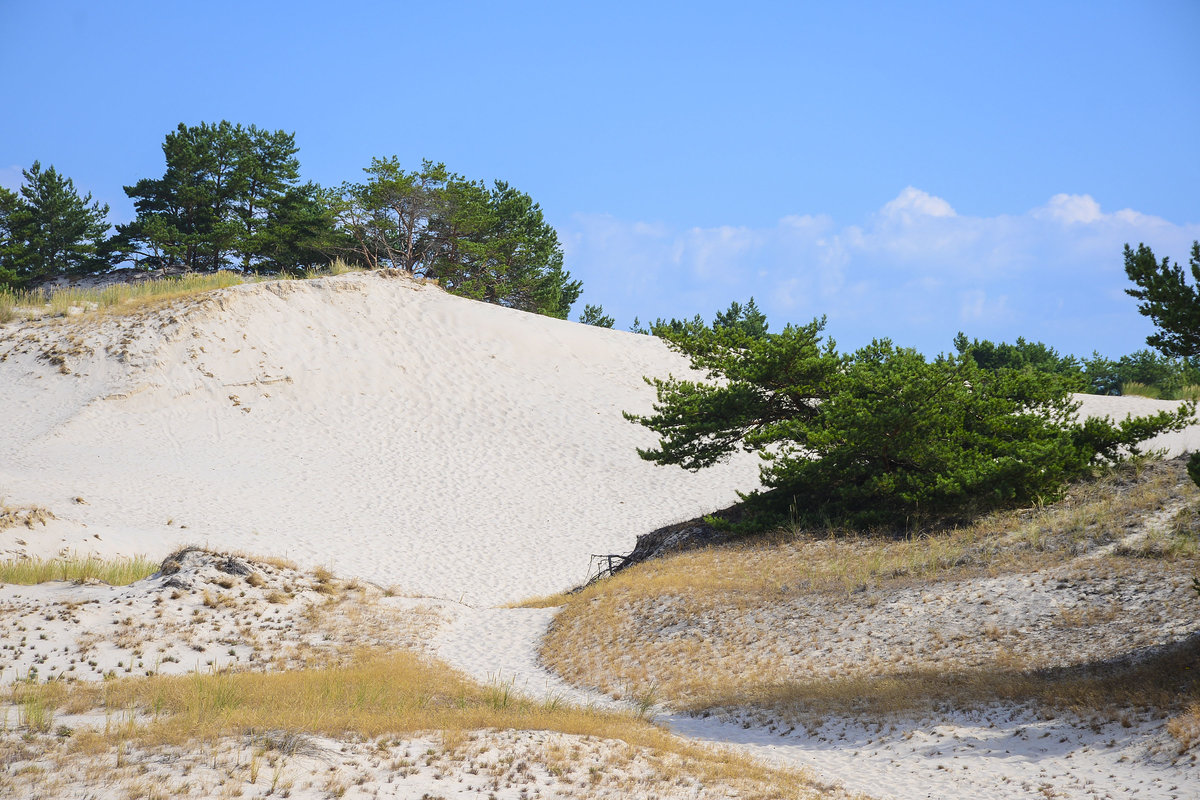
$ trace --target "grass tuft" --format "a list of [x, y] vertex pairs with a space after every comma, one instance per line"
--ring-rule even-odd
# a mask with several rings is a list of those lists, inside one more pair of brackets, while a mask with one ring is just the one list
[[1158, 387], [1134, 381], [1129, 381], [1122, 384], [1120, 388], [1121, 395], [1128, 396], [1137, 396], [1155, 399], [1161, 399], [1162, 392]]
[[83, 582], [93, 580], [116, 586], [126, 585], [154, 574], [160, 568], [158, 563], [142, 556], [116, 559], [103, 559], [92, 556], [82, 557], [72, 557], [46, 559], [35, 557], [0, 561], [0, 583], [27, 585], [56, 581]]

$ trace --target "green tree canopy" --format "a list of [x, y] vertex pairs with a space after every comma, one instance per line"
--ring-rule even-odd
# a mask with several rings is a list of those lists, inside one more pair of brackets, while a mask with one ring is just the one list
[[0, 195], [0, 282], [19, 284], [70, 274], [80, 274], [99, 270], [111, 265], [107, 241], [109, 207], [92, 201], [90, 193], [81, 197], [71, 179], [62, 175], [52, 166], [44, 170], [36, 160], [29, 169], [22, 170], [24, 180], [18, 194], [5, 190]]
[[969, 357], [980, 367], [986, 370], [1007, 369], [1021, 370], [1026, 369], [1060, 376], [1073, 391], [1084, 391], [1089, 387], [1082, 363], [1073, 356], [1059, 354], [1054, 348], [1039, 342], [1030, 342], [1019, 336], [1014, 344], [1002, 342], [997, 344], [988, 340], [969, 339], [960, 331], [952, 342], [959, 356]]
[[23, 282], [17, 270], [17, 263], [21, 250], [20, 244], [17, 239], [14, 216], [21, 207], [21, 197], [15, 192], [0, 186], [0, 289], [19, 286]]
[[[293, 134], [222, 122], [189, 126], [182, 123], [163, 140], [166, 170], [161, 178], [141, 180], [124, 190], [135, 202], [137, 217], [133, 222], [118, 227], [117, 242], [124, 255], [147, 267], [178, 267], [199, 271], [228, 267], [282, 269], [309, 266], [319, 252], [331, 249], [334, 239], [333, 212], [319, 207], [329, 200], [315, 185], [298, 186], [299, 166]], [[303, 241], [287, 243], [288, 236], [301, 233]]]
[[615, 323], [615, 318], [605, 314], [602, 305], [596, 305], [586, 304], [583, 312], [580, 316], [578, 321], [584, 324], [607, 328], [612, 328]]
[[1190, 286], [1180, 263], [1172, 264], [1165, 256], [1159, 264], [1150, 248], [1140, 243], [1136, 251], [1126, 244], [1124, 250], [1125, 272], [1137, 287], [1125, 291], [1140, 301], [1138, 311], [1151, 319], [1157, 328], [1156, 332], [1147, 338], [1147, 343], [1165, 355], [1187, 358], [1200, 357], [1200, 241], [1194, 241], [1191, 251], [1190, 270], [1195, 285]]
[[766, 317], [758, 308], [752, 296], [744, 307], [735, 300], [725, 312], [717, 312], [712, 325], [714, 330], [722, 328], [738, 328], [749, 337], [756, 339], [761, 338], [767, 334], [768, 328]]
[[354, 253], [370, 267], [390, 266], [435, 279], [455, 294], [565, 319], [581, 290], [581, 282], [572, 280], [563, 266], [562, 250], [554, 229], [545, 221], [540, 207], [526, 194], [499, 180], [491, 186], [447, 171], [445, 164], [424, 161], [420, 170], [405, 171], [396, 157], [372, 160], [365, 183], [344, 184], [338, 213], [339, 223], [354, 242]]
[[1091, 358], [1084, 361], [1084, 368], [1090, 393], [1120, 396], [1126, 386], [1135, 382], [1153, 388], [1164, 398], [1168, 398], [1186, 386], [1200, 383], [1200, 359], [1171, 358], [1149, 349], [1144, 348], [1116, 359], [1109, 359], [1095, 352]]
[[659, 334], [706, 377], [702, 379], [652, 379], [658, 396], [652, 415], [625, 415], [660, 435], [659, 446], [638, 452], [645, 459], [698, 471], [743, 448], [765, 458], [760, 476], [767, 491], [749, 496], [750, 507], [778, 516], [792, 505], [794, 514], [809, 521], [830, 519], [857, 525], [912, 525], [928, 519], [960, 517], [993, 508], [1056, 495], [1069, 480], [1101, 461], [1118, 459], [1154, 434], [1186, 425], [1195, 406], [1115, 425], [1103, 419], [1075, 420], [1068, 382], [1054, 374], [1006, 367], [984, 370], [969, 356], [948, 356], [929, 361], [915, 351], [881, 340], [846, 356], [822, 338], [823, 320], [755, 338], [737, 328], [688, 327], [680, 331], [661, 329]]

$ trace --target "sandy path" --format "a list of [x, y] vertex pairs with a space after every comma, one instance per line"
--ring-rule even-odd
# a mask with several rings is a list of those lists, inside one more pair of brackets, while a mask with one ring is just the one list
[[457, 609], [457, 618], [441, 629], [432, 644], [436, 656], [483, 683], [509, 687], [514, 691], [546, 702], [561, 701], [579, 705], [622, 710], [630, 707], [604, 695], [574, 687], [540, 666], [537, 651], [545, 632], [557, 609], [464, 608]]

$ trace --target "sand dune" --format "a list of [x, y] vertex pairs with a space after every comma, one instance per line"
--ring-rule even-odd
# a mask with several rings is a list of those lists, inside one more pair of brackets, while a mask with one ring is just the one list
[[[319, 280], [240, 286], [163, 315], [42, 326], [5, 343], [7, 357], [0, 367], [5, 425], [0, 432], [0, 492], [11, 501], [47, 506], [59, 520], [27, 539], [26, 551], [47, 554], [66, 548], [105, 553], [143, 552], [157, 559], [185, 542], [284, 556], [307, 566], [320, 565], [409, 592], [489, 605], [565, 588], [585, 578], [590, 553], [627, 552], [641, 532], [728, 504], [757, 483], [754, 457], [696, 475], [643, 462], [634, 449], [654, 443], [647, 431], [622, 419], [621, 411], [646, 411], [654, 395], [641, 376], [684, 371], [685, 363], [654, 338], [564, 322], [461, 299], [408, 279], [356, 274]], [[43, 356], [67, 350], [63, 374]]]
[[[186, 543], [290, 557], [304, 566], [321, 565], [402, 591], [490, 605], [570, 587], [586, 577], [590, 553], [628, 552], [637, 534], [726, 505], [757, 484], [757, 459], [747, 454], [698, 475], [641, 461], [634, 450], [653, 444], [653, 434], [622, 419], [621, 411], [647, 411], [654, 397], [642, 376], [686, 372], [686, 363], [655, 338], [579, 325], [457, 298], [406, 277], [353, 273], [327, 279], [244, 285], [174, 306], [167, 312], [6, 327], [0, 339], [0, 498], [47, 507], [58, 519], [21, 544], [0, 540], [2, 550], [47, 555], [63, 550], [160, 557]], [[1159, 400], [1081, 396], [1084, 413], [1120, 416], [1174, 406]], [[1176, 451], [1200, 448], [1199, 426], [1154, 444]]]

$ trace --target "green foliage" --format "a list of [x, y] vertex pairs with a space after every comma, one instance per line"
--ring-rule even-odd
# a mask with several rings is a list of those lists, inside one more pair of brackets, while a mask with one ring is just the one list
[[581, 290], [581, 282], [572, 280], [563, 267], [562, 250], [555, 231], [545, 221], [540, 207], [527, 195], [498, 180], [491, 186], [449, 172], [443, 164], [424, 161], [419, 171], [405, 171], [397, 158], [371, 160], [366, 183], [343, 184], [338, 212], [339, 224], [354, 242], [354, 253], [369, 267], [391, 266], [436, 279], [451, 292], [488, 302], [565, 319]]
[[1191, 454], [1187, 466], [1187, 470], [1190, 477], [1197, 486], [1200, 487], [1200, 450]]
[[766, 335], [768, 330], [768, 324], [765, 316], [758, 308], [752, 296], [744, 307], [735, 301], [731, 303], [729, 309], [724, 312], [717, 312], [712, 325], [714, 330], [724, 328], [737, 328], [750, 338], [759, 339]]
[[137, 217], [133, 222], [118, 227], [115, 241], [122, 254], [147, 268], [169, 267], [200, 271], [228, 268], [299, 269], [330, 260], [327, 254], [335, 237], [333, 212], [324, 206], [325, 195], [313, 185], [298, 186], [299, 164], [293, 134], [224, 122], [191, 126], [181, 123], [163, 142], [166, 171], [160, 179], [143, 179], [124, 190], [135, 202]]
[[1147, 343], [1165, 355], [1186, 358], [1200, 357], [1200, 241], [1193, 241], [1189, 269], [1196, 285], [1189, 285], [1181, 265], [1171, 264], [1169, 259], [1164, 257], [1161, 264], [1157, 262], [1151, 249], [1140, 242], [1135, 252], [1127, 243], [1124, 249], [1125, 272], [1138, 288], [1125, 291], [1140, 301], [1138, 311], [1153, 321], [1157, 331], [1147, 338]]
[[332, 266], [330, 254], [338, 251], [348, 253], [352, 257], [354, 251], [349, 237], [336, 228], [336, 199], [332, 193], [311, 182], [301, 186], [289, 188], [269, 209], [266, 220], [254, 231], [253, 252], [260, 260], [252, 265], [257, 269], [269, 272], [298, 272], [322, 266]]
[[24, 284], [23, 278], [17, 271], [16, 262], [20, 256], [22, 247], [17, 238], [14, 217], [21, 207], [20, 195], [0, 186], [0, 291], [18, 289]]
[[759, 514], [780, 515], [792, 505], [795, 514], [809, 521], [833, 520], [852, 525], [914, 525], [930, 519], [957, 518], [998, 507], [1056, 496], [1066, 482], [1097, 463], [1138, 452], [1139, 444], [1159, 432], [1181, 429], [1190, 419], [1194, 404], [1177, 412], [1127, 420], [1117, 426], [1106, 420], [1076, 421], [1066, 379], [1030, 368], [981, 368], [972, 357], [959, 355], [927, 361], [921, 354], [883, 339], [846, 356], [822, 339], [823, 319], [756, 338], [739, 328], [686, 326], [678, 332], [662, 326], [655, 332], [688, 358], [707, 380], [654, 379], [658, 400], [651, 415], [625, 415], [660, 435], [659, 447], [638, 452], [647, 460], [697, 470], [719, 462], [738, 449], [760, 452], [765, 461], [760, 473], [766, 492], [749, 496], [749, 509]]
[[43, 171], [39, 161], [23, 172], [24, 182], [18, 194], [0, 189], [0, 287], [19, 288], [29, 283], [69, 274], [81, 274], [111, 266], [110, 254], [106, 243], [108, 206], [93, 202], [90, 194], [80, 197], [71, 179], [59, 174], [53, 166]]
[[1022, 337], [1018, 337], [1015, 344], [1003, 343], [994, 343], [988, 340], [968, 340], [964, 333], [959, 332], [954, 339], [954, 347], [960, 357], [969, 357], [980, 367], [986, 370], [1009, 369], [1030, 370], [1059, 376], [1072, 391], [1086, 391], [1088, 384], [1082, 363], [1073, 356], [1063, 356], [1051, 347], [1039, 342], [1028, 342]]
[[636, 333], [666, 337], [677, 337], [682, 334], [700, 334], [706, 331], [719, 331], [736, 332], [741, 336], [758, 339], [766, 335], [769, 327], [765, 316], [758, 308], [752, 296], [744, 307], [735, 300], [726, 311], [716, 313], [711, 327], [707, 325], [699, 314], [688, 320], [658, 318], [647, 327], [643, 327], [636, 316], [630, 330]]
[[596, 305], [586, 304], [583, 312], [580, 316], [578, 321], [584, 324], [607, 328], [612, 328], [615, 323], [615, 319], [611, 316], [605, 314], [601, 305]]
[[1183, 398], [1183, 391], [1186, 387], [1200, 382], [1200, 359], [1171, 358], [1148, 349], [1143, 349], [1114, 360], [1109, 359], [1094, 353], [1092, 358], [1084, 361], [1084, 369], [1089, 391], [1096, 394], [1117, 395], [1124, 393], [1124, 387], [1135, 386], [1147, 387], [1156, 396], [1166, 399]]

